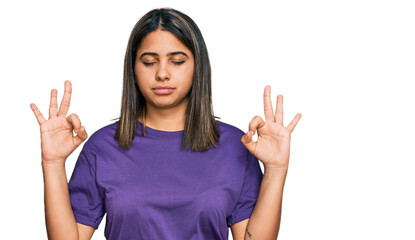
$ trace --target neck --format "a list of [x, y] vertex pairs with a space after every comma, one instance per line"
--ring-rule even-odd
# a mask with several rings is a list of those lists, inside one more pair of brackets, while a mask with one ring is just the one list
[[[162, 109], [156, 108], [150, 104], [146, 104], [147, 112], [146, 114], [145, 125], [151, 128], [162, 131], [179, 131], [184, 130], [185, 119], [186, 113], [187, 104], [180, 104], [177, 106], [172, 108]], [[138, 121], [143, 122], [142, 119]]]

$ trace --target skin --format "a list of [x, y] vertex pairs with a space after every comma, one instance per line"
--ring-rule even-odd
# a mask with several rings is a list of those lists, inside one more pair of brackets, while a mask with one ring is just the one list
[[[184, 129], [185, 113], [189, 99], [188, 94], [191, 89], [194, 69], [194, 57], [191, 51], [169, 31], [157, 30], [148, 34], [143, 40], [137, 52], [137, 56], [135, 66], [135, 78], [141, 92], [146, 100], [147, 113], [146, 120], [146, 125], [155, 129], [167, 131], [176, 131]], [[173, 94], [165, 95], [158, 95], [152, 90], [158, 86], [169, 86], [174, 88]], [[140, 58], [143, 53], [152, 53], [156, 55], [145, 55]], [[179, 54], [170, 55], [176, 52], [182, 52], [187, 55]]]
[[[234, 240], [250, 239], [273, 240], [277, 239], [280, 225], [283, 190], [288, 169], [289, 161], [291, 135], [302, 115], [298, 113], [288, 126], [284, 127], [283, 120], [283, 95], [277, 95], [277, 105], [274, 113], [271, 98], [271, 86], [266, 86], [264, 90], [264, 108], [265, 122], [260, 116], [255, 116], [251, 121], [249, 125], [249, 130], [240, 140], [248, 150], [264, 164], [264, 175], [256, 204], [250, 218], [234, 224], [231, 228], [234, 233]], [[255, 143], [251, 137], [258, 132], [258, 139]]]
[[[277, 96], [277, 106], [274, 114], [270, 96], [271, 86], [266, 86], [264, 92], [264, 104], [265, 122], [260, 116], [255, 116], [249, 124], [249, 131], [240, 139], [245, 147], [264, 164], [265, 170], [257, 202], [251, 217], [230, 226], [234, 240], [251, 239], [277, 239], [281, 215], [282, 194], [288, 168], [291, 134], [302, 115], [298, 113], [286, 128], [283, 123], [282, 95]], [[41, 139], [42, 161], [45, 189], [45, 214], [48, 239], [90, 239], [96, 229], [76, 222], [71, 208], [65, 169], [65, 163], [67, 158], [88, 136], [78, 116], [74, 113], [66, 117], [70, 104], [72, 88], [70, 81], [65, 81], [65, 91], [59, 109], [57, 103], [57, 90], [52, 88], [49, 110], [49, 117], [47, 121], [33, 102], [30, 106], [40, 126]], [[188, 94], [192, 84], [192, 78], [194, 67], [194, 58], [190, 50], [169, 32], [156, 30], [145, 37], [137, 54], [138, 58], [135, 65], [136, 81], [146, 100], [147, 112], [146, 124], [151, 128], [167, 131], [176, 131], [184, 129], [184, 118], [188, 100]], [[171, 95], [157, 95], [152, 88], [167, 85], [175, 88]], [[151, 52], [155, 54], [140, 58], [141, 53]], [[257, 142], [252, 141], [252, 137], [255, 133], [259, 134]], [[168, 55], [173, 52], [184, 52], [187, 57], [182, 54]]]
[[49, 117], [47, 121], [34, 103], [29, 104], [40, 126], [41, 140], [42, 166], [44, 181], [44, 192], [45, 216], [48, 239], [91, 239], [95, 229], [93, 227], [84, 225], [76, 222], [71, 207], [68, 188], [68, 182], [65, 170], [65, 163], [67, 158], [88, 136], [84, 126], [82, 126], [79, 117], [74, 113], [66, 117], [70, 104], [72, 88], [70, 81], [65, 81], [65, 91], [59, 109], [57, 102], [57, 90], [52, 88], [49, 109]]

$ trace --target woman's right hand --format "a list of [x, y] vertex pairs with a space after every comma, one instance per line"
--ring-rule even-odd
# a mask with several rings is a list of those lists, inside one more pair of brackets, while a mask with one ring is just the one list
[[[37, 107], [33, 102], [30, 106], [35, 115], [40, 126], [41, 140], [42, 162], [45, 163], [65, 163], [66, 158], [85, 140], [87, 139], [87, 134], [83, 125], [82, 127], [79, 117], [74, 113], [66, 117], [70, 105], [71, 93], [72, 89], [70, 81], [65, 81], [65, 91], [58, 111], [57, 98], [57, 90], [52, 88], [49, 111], [49, 118], [47, 121]], [[73, 136], [73, 129], [77, 135]]]

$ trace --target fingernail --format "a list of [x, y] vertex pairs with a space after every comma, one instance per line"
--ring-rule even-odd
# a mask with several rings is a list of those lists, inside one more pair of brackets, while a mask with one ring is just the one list
[[252, 131], [250, 131], [251, 135], [254, 135], [254, 132]]

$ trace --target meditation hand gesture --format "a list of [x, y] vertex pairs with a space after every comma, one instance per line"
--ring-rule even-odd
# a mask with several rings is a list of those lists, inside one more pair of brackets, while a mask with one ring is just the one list
[[[53, 89], [52, 88], [49, 111], [49, 120], [45, 119], [34, 103], [30, 104], [31, 108], [35, 115], [40, 126], [41, 140], [42, 162], [45, 163], [65, 163], [66, 158], [88, 137], [84, 127], [82, 126], [79, 118], [76, 114], [72, 114], [66, 117], [70, 104], [71, 94], [72, 89], [70, 81], [65, 81], [65, 91], [58, 112], [57, 97], [57, 90]], [[76, 136], [73, 136], [73, 130], [75, 130]]]
[[[270, 96], [271, 88], [270, 86], [266, 86], [264, 90], [264, 106], [265, 122], [260, 116], [255, 116], [251, 121], [249, 125], [249, 130], [241, 139], [241, 141], [250, 152], [259, 160], [263, 163], [265, 168], [271, 167], [280, 168], [288, 168], [290, 149], [290, 142], [291, 134], [300, 119], [302, 115], [298, 113], [287, 127], [284, 127], [283, 122], [283, 99], [282, 95], [277, 96], [277, 105], [275, 115], [273, 110]], [[256, 129], [258, 132], [258, 138], [257, 142], [252, 141], [252, 136], [256, 133]]]

